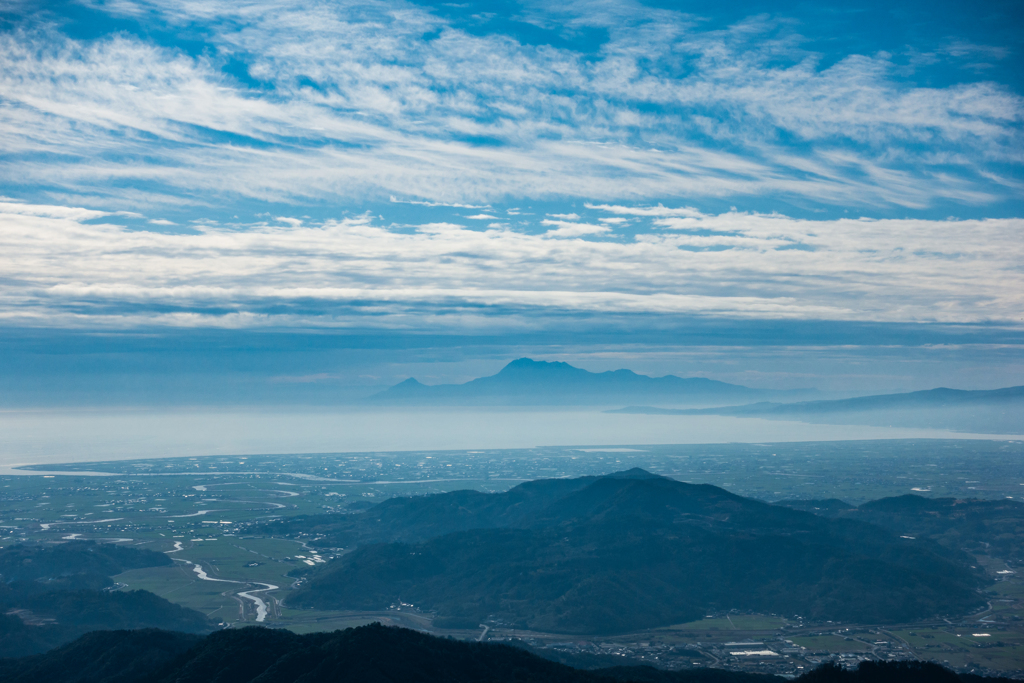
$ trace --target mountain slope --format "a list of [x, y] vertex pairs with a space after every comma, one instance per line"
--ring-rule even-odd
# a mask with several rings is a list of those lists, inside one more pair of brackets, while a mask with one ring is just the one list
[[536, 630], [571, 633], [614, 633], [694, 620], [710, 610], [742, 609], [845, 621], [891, 622], [966, 611], [982, 603], [974, 590], [982, 581], [965, 554], [928, 542], [903, 539], [880, 528], [850, 520], [834, 520], [737, 496], [710, 485], [691, 485], [636, 470], [611, 476], [532, 482], [502, 494], [455, 493], [389, 501], [347, 521], [346, 533], [370, 542], [313, 575], [288, 601], [292, 605], [344, 609], [376, 609], [401, 601], [438, 613], [439, 625], [474, 626], [486, 618]]
[[681, 404], [706, 404], [710, 401], [752, 400], [786, 392], [768, 392], [698, 377], [682, 378], [671, 375], [657, 378], [622, 370], [594, 373], [560, 362], [546, 362], [523, 358], [511, 362], [495, 375], [456, 385], [425, 385], [411, 378], [370, 398], [375, 403], [407, 405], [609, 405], [633, 398], [654, 398]]

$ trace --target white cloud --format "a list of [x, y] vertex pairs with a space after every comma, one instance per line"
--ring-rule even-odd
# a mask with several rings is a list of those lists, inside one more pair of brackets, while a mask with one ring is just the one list
[[[87, 209], [0, 203], [0, 319], [6, 324], [123, 327], [143, 324], [240, 327], [304, 325], [460, 328], [493, 324], [530, 326], [541, 311], [563, 314], [693, 314], [738, 317], [880, 321], [998, 322], [1018, 325], [1024, 299], [1022, 219], [928, 221], [919, 219], [814, 221], [740, 212], [656, 219], [672, 230], [641, 233], [632, 242], [587, 239], [607, 227], [545, 220], [549, 233], [526, 234], [501, 227], [474, 231], [451, 223], [424, 224], [413, 233], [388, 230], [367, 217], [312, 224], [197, 225], [193, 234], [133, 231], [110, 221], [114, 217]], [[629, 206], [607, 206], [607, 212], [627, 213]]]
[[673, 208], [669, 208], [665, 207], [660, 204], [654, 207], [644, 207], [624, 206], [604, 204], [595, 204], [587, 203], [585, 208], [596, 210], [608, 211], [612, 213], [632, 216], [655, 217], [680, 216], [687, 217], [699, 217], [703, 215], [699, 210], [691, 207]]
[[543, 236], [554, 238], [561, 238], [580, 237], [588, 235], [598, 235], [610, 232], [612, 229], [605, 225], [599, 225], [580, 223], [564, 220], [556, 220], [546, 219], [541, 221], [541, 225], [554, 227], [545, 232]]
[[485, 209], [490, 207], [484, 205], [476, 205], [452, 203], [418, 201], [414, 200], [401, 200], [392, 195], [390, 195], [390, 203], [406, 204], [433, 207], [447, 207], [473, 209]]
[[963, 66], [976, 70], [991, 68], [994, 62], [1001, 61], [1011, 54], [1010, 49], [1000, 46], [981, 45], [962, 40], [955, 40], [950, 42], [945, 46], [940, 51], [952, 57], [970, 61]]
[[[478, 208], [500, 198], [596, 197], [653, 203], [679, 197], [782, 196], [832, 204], [923, 208], [943, 199], [979, 205], [1012, 195], [1012, 187], [991, 180], [1024, 161], [1022, 98], [990, 82], [965, 83], [943, 88], [916, 87], [901, 80], [887, 55], [850, 55], [825, 68], [782, 23], [757, 19], [720, 31], [702, 31], [685, 15], [622, 3], [569, 3], [560, 18], [529, 8], [524, 16], [540, 24], [609, 26], [609, 40], [594, 59], [567, 48], [524, 45], [504, 35], [475, 36], [421, 8], [396, 1], [328, 4], [283, 0], [254, 4], [168, 0], [159, 3], [122, 1], [95, 5], [99, 10], [183, 25], [202, 25], [210, 47], [199, 58], [122, 33], [92, 41], [73, 40], [48, 24], [0, 33], [0, 176], [8, 186], [47, 188], [49, 192], [121, 200], [124, 184], [143, 185], [138, 202], [207, 201], [218, 194], [275, 201], [408, 197], [405, 202]], [[255, 84], [240, 81], [220, 70], [228, 56], [243, 62]], [[953, 44], [948, 49], [966, 55], [982, 48]]]

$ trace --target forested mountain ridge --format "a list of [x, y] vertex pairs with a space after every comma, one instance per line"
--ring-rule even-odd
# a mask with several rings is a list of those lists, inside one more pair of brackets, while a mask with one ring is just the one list
[[[574, 669], [508, 645], [464, 642], [434, 637], [413, 631], [374, 624], [340, 631], [297, 635], [288, 631], [253, 627], [220, 631], [204, 638], [155, 630], [95, 632], [47, 654], [13, 660], [0, 660], [0, 679], [8, 683], [183, 683], [305, 683], [343, 680], [349, 683], [474, 683], [608, 683], [631, 679], [629, 667], [620, 668], [612, 675]], [[644, 669], [642, 680], [654, 683], [765, 683], [783, 680], [773, 676], [713, 670], [678, 673]]]
[[[0, 660], [0, 679], [7, 683], [305, 683], [343, 680], [349, 683], [773, 683], [785, 680], [776, 676], [711, 669], [667, 671], [646, 667], [618, 667], [585, 671], [571, 668], [509, 645], [452, 641], [408, 630], [373, 624], [341, 631], [297, 635], [288, 631], [253, 627], [223, 630], [204, 637], [156, 630], [94, 632], [43, 655]], [[1009, 681], [957, 674], [935, 664], [916, 662], [863, 663], [856, 671], [827, 666], [803, 675], [796, 680], [807, 683], [963, 683]]]

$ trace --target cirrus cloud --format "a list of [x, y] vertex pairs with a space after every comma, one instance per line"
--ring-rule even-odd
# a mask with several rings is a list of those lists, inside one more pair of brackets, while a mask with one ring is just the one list
[[481, 35], [458, 21], [401, 1], [328, 4], [289, 0], [252, 4], [180, 0], [93, 3], [95, 10], [162, 30], [188, 29], [201, 37], [202, 51], [122, 31], [88, 40], [71, 38], [47, 15], [28, 19], [0, 34], [0, 176], [8, 186], [98, 206], [130, 200], [135, 206], [260, 200], [295, 204], [325, 200], [360, 201], [396, 195], [431, 204], [482, 205], [509, 197], [655, 201], [768, 196], [828, 205], [922, 209], [947, 200], [975, 207], [1019, 196], [1013, 177], [1022, 163], [1024, 99], [988, 80], [925, 88], [905, 80], [890, 54], [848, 54], [826, 65], [784, 21], [755, 17], [721, 30], [704, 30], [688, 15], [623, 3], [572, 3], [546, 16], [532, 8], [529, 22], [606, 28], [608, 37], [593, 54], [568, 46], [524, 43], [498, 30]]

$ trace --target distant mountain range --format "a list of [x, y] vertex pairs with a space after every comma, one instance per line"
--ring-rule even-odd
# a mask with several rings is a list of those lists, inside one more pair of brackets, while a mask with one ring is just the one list
[[593, 373], [562, 362], [548, 362], [521, 358], [507, 364], [499, 373], [460, 384], [425, 385], [411, 378], [371, 397], [370, 402], [381, 404], [412, 405], [614, 405], [636, 399], [665, 401], [678, 405], [705, 405], [716, 402], [747, 401], [770, 398], [806, 398], [814, 390], [782, 391], [761, 390], [699, 377], [681, 378], [676, 376], [652, 377], [624, 370]]
[[710, 611], [736, 609], [860, 623], [888, 623], [965, 613], [984, 603], [976, 589], [986, 581], [967, 553], [926, 540], [908, 539], [880, 527], [849, 519], [838, 520], [738, 496], [711, 485], [691, 485], [635, 469], [607, 476], [532, 481], [495, 495], [466, 491], [385, 501], [361, 514], [284, 520], [266, 531], [276, 534], [301, 533], [323, 536], [323, 543], [359, 547], [314, 573], [287, 601], [292, 607], [315, 606], [322, 609], [382, 609], [401, 600], [438, 615], [434, 623], [443, 628], [475, 627], [486, 619], [517, 628], [576, 634], [620, 633], [698, 620]]
[[634, 406], [608, 411], [614, 413], [678, 415], [716, 415], [827, 423], [936, 428], [975, 432], [1019, 434], [1024, 432], [1024, 385], [993, 390], [960, 390], [944, 388], [906, 393], [867, 396], [837, 400], [802, 401], [789, 403], [761, 402], [751, 404], [689, 409]]

